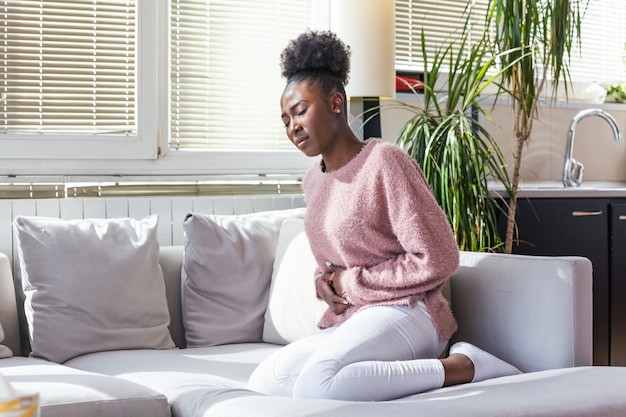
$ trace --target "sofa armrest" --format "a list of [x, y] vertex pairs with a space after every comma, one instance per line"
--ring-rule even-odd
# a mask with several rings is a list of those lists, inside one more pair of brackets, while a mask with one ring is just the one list
[[20, 346], [19, 325], [16, 304], [16, 299], [14, 282], [9, 260], [6, 255], [0, 253], [0, 321], [5, 335], [5, 339], [2, 343], [13, 351], [15, 355], [20, 355]]
[[553, 257], [462, 252], [459, 270], [451, 277], [452, 307], [460, 327], [453, 339], [468, 341], [506, 360], [525, 372], [576, 366], [592, 365], [592, 265], [588, 259], [580, 257]]

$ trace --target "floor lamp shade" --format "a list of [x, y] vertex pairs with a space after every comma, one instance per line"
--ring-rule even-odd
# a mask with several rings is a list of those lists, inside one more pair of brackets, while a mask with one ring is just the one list
[[349, 97], [370, 97], [395, 98], [395, 0], [330, 0], [330, 28], [351, 48], [351, 66], [349, 82], [346, 87], [346, 92]]

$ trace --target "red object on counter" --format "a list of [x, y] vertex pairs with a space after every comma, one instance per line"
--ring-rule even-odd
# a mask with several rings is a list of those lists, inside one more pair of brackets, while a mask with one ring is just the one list
[[413, 77], [406, 75], [396, 75], [396, 91], [401, 92], [412, 92], [411, 86], [415, 91], [423, 91], [423, 81]]

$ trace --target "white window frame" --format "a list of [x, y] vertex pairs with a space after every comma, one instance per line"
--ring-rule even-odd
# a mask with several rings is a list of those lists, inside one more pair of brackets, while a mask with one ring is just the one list
[[21, 160], [21, 164], [29, 164], [28, 160], [38, 160], [33, 165], [41, 165], [43, 160], [70, 159], [97, 159], [110, 160], [114, 158], [135, 159], [157, 158], [157, 142], [155, 141], [157, 130], [154, 116], [158, 111], [156, 84], [157, 53], [156, 32], [157, 9], [151, 6], [152, 2], [145, 0], [138, 0], [138, 6], [142, 9], [138, 21], [137, 64], [137, 102], [136, 106], [138, 130], [137, 135], [110, 135], [102, 134], [94, 135], [72, 134], [65, 135], [41, 134], [7, 134], [0, 136], [0, 158], [10, 158], [14, 160]]
[[[199, 180], [221, 176], [244, 174], [259, 176], [279, 174], [301, 175], [315, 162], [295, 149], [291, 151], [199, 151], [169, 150], [167, 145], [169, 80], [169, 31], [168, 0], [138, 0], [139, 19], [138, 60], [138, 71], [139, 93], [137, 97], [139, 134], [132, 138], [103, 140], [103, 136], [89, 137], [47, 137], [43, 140], [35, 135], [28, 137], [22, 135], [17, 139], [6, 137], [0, 138], [0, 174], [5, 180], [9, 176], [79, 176], [96, 178], [110, 176], [175, 179], [179, 176]], [[279, 96], [276, 100], [276, 113], [279, 118]], [[318, 20], [324, 21], [324, 16], [316, 16]]]
[[[163, 52], [159, 65], [160, 72], [159, 77], [161, 81], [160, 90], [168, 93], [161, 98], [159, 107], [160, 133], [160, 147], [163, 158], [157, 162], [160, 166], [159, 172], [170, 172], [177, 175], [197, 175], [198, 177], [220, 175], [284, 175], [300, 175], [313, 165], [313, 160], [295, 148], [291, 150], [263, 150], [245, 151], [209, 150], [211, 151], [169, 149], [167, 144], [169, 138], [161, 135], [167, 135], [170, 130], [169, 121], [169, 56], [170, 48], [169, 43], [169, 9], [167, 0], [157, 0], [161, 8], [159, 23], [168, 30], [160, 31], [159, 50]], [[279, 96], [276, 96], [276, 118], [280, 118]], [[278, 72], [279, 56], [276, 60]], [[245, 120], [245, 113], [242, 109], [242, 116]], [[285, 133], [285, 141], [289, 140]]]
[[[166, 135], [169, 130], [168, 103], [169, 17], [167, 0], [138, 0], [139, 20], [137, 78], [138, 82], [137, 107], [138, 133], [136, 137], [79, 136], [47, 135], [44, 141], [39, 135], [20, 135], [14, 139], [8, 135], [0, 139], [0, 176], [7, 178], [52, 176], [97, 177], [117, 176], [130, 178], [136, 176], [174, 179], [178, 176], [189, 177], [200, 180], [218, 175], [250, 174], [260, 176], [280, 174], [301, 175], [314, 163], [297, 149], [280, 151], [181, 151], [168, 149]], [[278, 96], [276, 102], [276, 118], [280, 117]]]

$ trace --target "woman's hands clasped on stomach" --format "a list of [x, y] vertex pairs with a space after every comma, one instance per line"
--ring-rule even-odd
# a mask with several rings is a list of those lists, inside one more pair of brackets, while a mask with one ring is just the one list
[[345, 270], [345, 268], [337, 266], [328, 261], [327, 260], [326, 265], [328, 269], [322, 274], [317, 277], [315, 283], [318, 296], [328, 304], [332, 312], [337, 315], [343, 314], [349, 306], [349, 302], [345, 297], [341, 283], [341, 278], [342, 274]]

